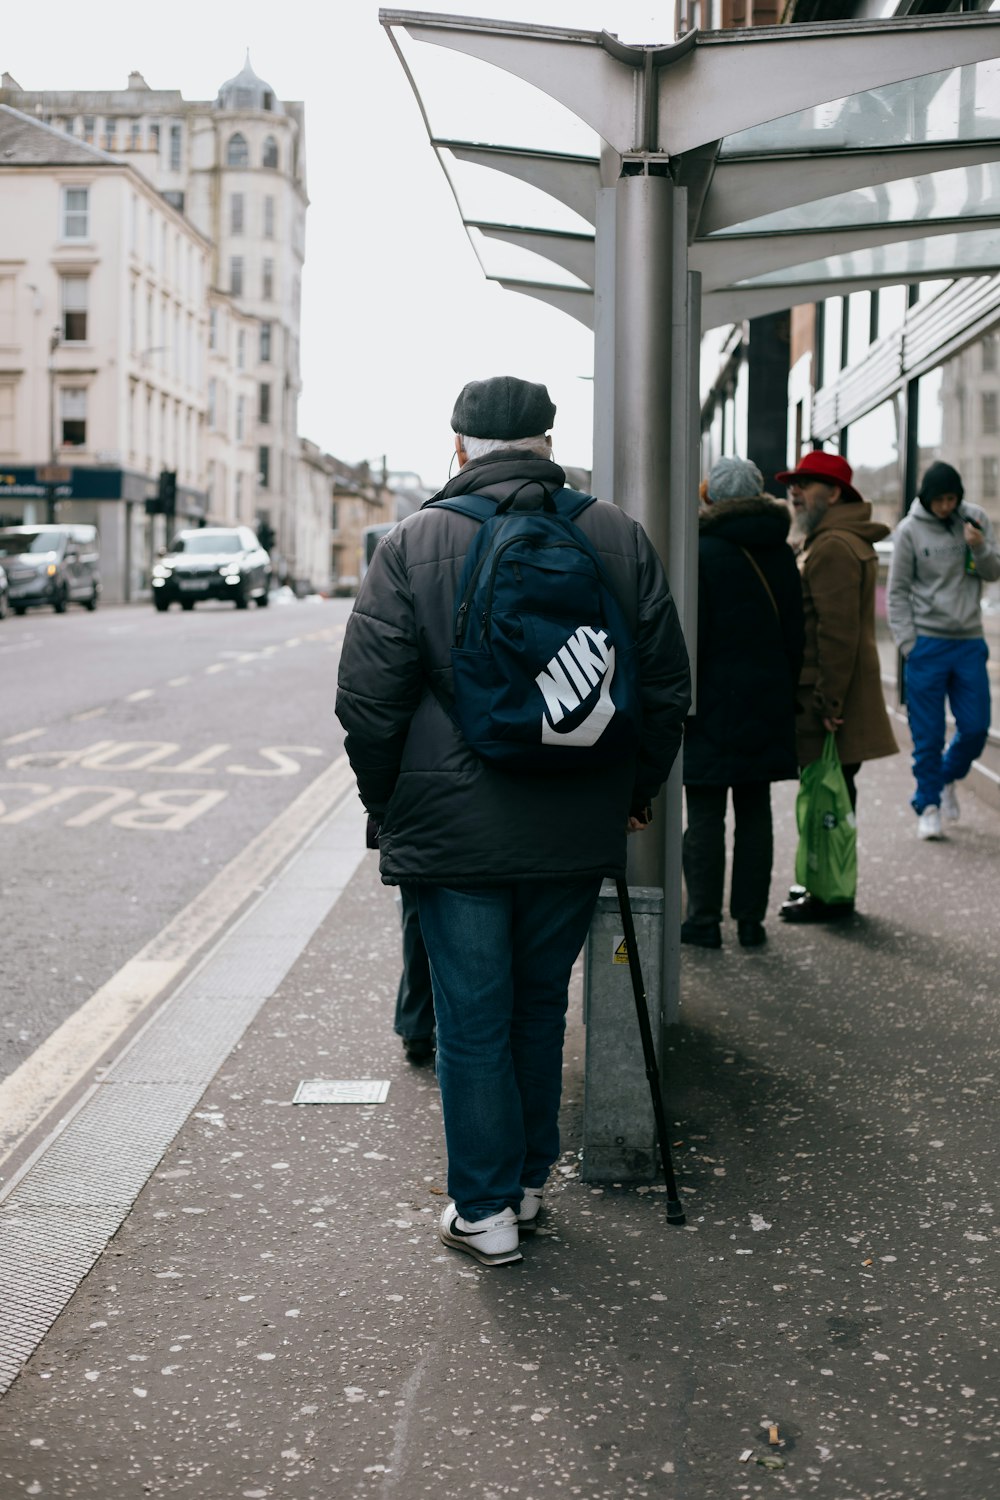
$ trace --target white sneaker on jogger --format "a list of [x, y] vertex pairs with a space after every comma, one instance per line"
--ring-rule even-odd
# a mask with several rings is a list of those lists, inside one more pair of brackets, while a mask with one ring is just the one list
[[447, 1246], [464, 1251], [486, 1266], [498, 1265], [522, 1260], [519, 1244], [517, 1217], [512, 1209], [506, 1208], [499, 1214], [476, 1222], [468, 1222], [459, 1215], [455, 1203], [450, 1203], [442, 1213], [439, 1231], [441, 1241]]
[[522, 1196], [517, 1215], [518, 1226], [521, 1234], [529, 1234], [534, 1233], [538, 1226], [539, 1217], [542, 1206], [543, 1188], [522, 1188]]
[[957, 822], [960, 818], [960, 808], [954, 783], [946, 783], [943, 788], [940, 806], [940, 811], [943, 819], [952, 822]]
[[919, 814], [918, 823], [918, 837], [922, 840], [938, 840], [942, 838], [942, 831], [940, 809], [935, 805], [930, 805]]

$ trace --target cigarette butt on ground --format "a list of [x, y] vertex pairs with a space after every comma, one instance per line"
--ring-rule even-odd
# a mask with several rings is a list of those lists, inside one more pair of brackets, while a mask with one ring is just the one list
[[779, 1437], [778, 1426], [775, 1424], [770, 1424], [768, 1431], [768, 1440], [771, 1445], [778, 1445], [779, 1441]]

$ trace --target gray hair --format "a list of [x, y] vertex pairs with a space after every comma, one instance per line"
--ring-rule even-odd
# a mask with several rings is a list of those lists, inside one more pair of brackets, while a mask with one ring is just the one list
[[525, 452], [544, 459], [551, 459], [552, 455], [551, 441], [546, 433], [522, 438], [506, 439], [485, 438], [459, 434], [460, 443], [469, 460], [478, 459], [501, 450]]

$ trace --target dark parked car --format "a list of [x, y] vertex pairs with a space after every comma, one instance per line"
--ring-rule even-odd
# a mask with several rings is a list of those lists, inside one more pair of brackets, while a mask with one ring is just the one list
[[9, 594], [7, 577], [3, 567], [0, 567], [0, 619], [5, 618], [8, 612], [9, 606]]
[[238, 609], [245, 609], [252, 598], [260, 608], [267, 605], [271, 576], [271, 559], [251, 530], [243, 526], [231, 528], [202, 528], [181, 531], [175, 535], [168, 551], [152, 569], [153, 603], [158, 611], [166, 611], [172, 602], [179, 602], [184, 610], [191, 610], [197, 601], [205, 599], [232, 600]]
[[97, 607], [101, 590], [97, 527], [86, 524], [16, 525], [0, 531], [0, 562], [7, 576], [10, 606], [16, 614], [23, 614], [28, 608], [50, 606], [58, 613], [64, 612], [69, 602], [76, 602], [91, 610]]

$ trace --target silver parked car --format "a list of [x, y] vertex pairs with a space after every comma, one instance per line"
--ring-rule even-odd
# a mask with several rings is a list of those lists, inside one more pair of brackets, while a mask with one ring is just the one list
[[245, 609], [252, 599], [259, 607], [267, 606], [271, 579], [271, 559], [249, 526], [230, 528], [208, 527], [180, 531], [174, 537], [168, 550], [153, 568], [151, 581], [154, 607], [159, 611], [166, 611], [172, 602], [179, 602], [183, 610], [191, 610], [200, 599], [232, 600], [238, 609]]
[[90, 611], [97, 607], [101, 592], [99, 544], [96, 526], [87, 524], [41, 524], [9, 527], [0, 531], [0, 562], [7, 576], [10, 606], [17, 615], [30, 608], [47, 606], [62, 614], [70, 602], [80, 603]]

